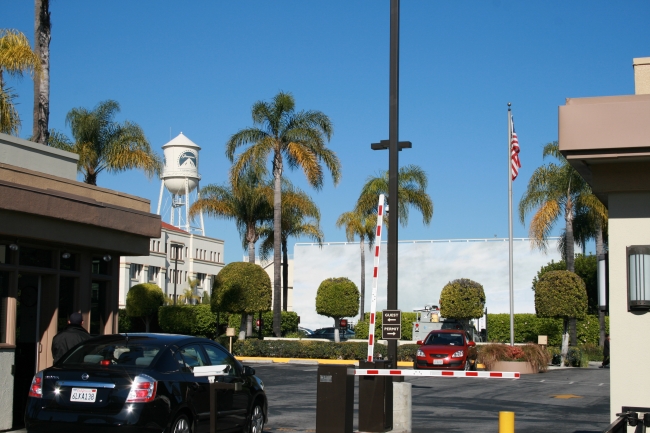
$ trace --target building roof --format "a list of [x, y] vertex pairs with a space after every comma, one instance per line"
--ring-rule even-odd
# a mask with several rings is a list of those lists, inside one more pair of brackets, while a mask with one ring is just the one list
[[179, 228], [169, 224], [163, 221], [161, 221], [161, 225], [162, 229], [166, 229], [172, 231], [188, 234], [189, 233]]
[[200, 150], [202, 148], [193, 142], [188, 138], [181, 132], [178, 136], [171, 140], [169, 142], [162, 146], [163, 149], [169, 147], [175, 146], [188, 147], [196, 148]]

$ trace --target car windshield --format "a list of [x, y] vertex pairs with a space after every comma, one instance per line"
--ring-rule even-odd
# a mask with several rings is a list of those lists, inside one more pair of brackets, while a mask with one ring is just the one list
[[113, 339], [109, 341], [103, 340], [96, 341], [90, 340], [75, 349], [61, 360], [57, 365], [64, 367], [81, 366], [100, 365], [104, 367], [117, 366], [131, 366], [148, 367], [154, 358], [162, 348], [161, 344], [151, 339], [141, 339], [135, 338]]
[[426, 345], [453, 346], [463, 346], [463, 337], [461, 333], [434, 333], [436, 332], [429, 334], [425, 342]]

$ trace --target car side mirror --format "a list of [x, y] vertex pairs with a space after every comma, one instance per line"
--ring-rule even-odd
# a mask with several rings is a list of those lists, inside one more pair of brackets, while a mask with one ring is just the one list
[[245, 376], [251, 376], [255, 375], [255, 370], [251, 367], [247, 366], [243, 366], [242, 374]]
[[422, 345], [423, 343], [423, 341], [422, 340], [418, 340], [416, 344], [418, 345]]

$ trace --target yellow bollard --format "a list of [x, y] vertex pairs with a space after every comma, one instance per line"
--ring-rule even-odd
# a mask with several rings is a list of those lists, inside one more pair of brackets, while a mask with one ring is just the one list
[[499, 433], [515, 433], [515, 412], [500, 411], [499, 414]]

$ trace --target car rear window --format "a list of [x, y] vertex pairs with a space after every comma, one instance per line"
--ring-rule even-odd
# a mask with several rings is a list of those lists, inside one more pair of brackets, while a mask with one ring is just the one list
[[58, 364], [60, 366], [90, 366], [94, 365], [106, 367], [117, 366], [129, 366], [148, 367], [151, 363], [162, 347], [154, 341], [148, 340], [140, 341], [132, 339], [125, 340], [97, 341], [91, 340], [78, 347], [64, 357]]
[[427, 345], [453, 346], [463, 346], [464, 343], [462, 333], [434, 333], [429, 334], [425, 343]]

